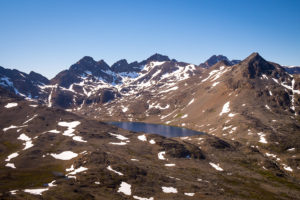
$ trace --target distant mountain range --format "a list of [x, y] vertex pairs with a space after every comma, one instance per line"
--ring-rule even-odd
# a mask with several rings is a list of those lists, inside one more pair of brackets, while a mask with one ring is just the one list
[[288, 73], [293, 74], [300, 74], [300, 66], [283, 66]]
[[[26, 73], [15, 70], [6, 69], [0, 66], [0, 85], [5, 88], [15, 93], [24, 97], [31, 98], [53, 105], [57, 105], [64, 108], [69, 108], [80, 105], [86, 100], [89, 102], [95, 101], [104, 103], [113, 99], [118, 96], [126, 90], [132, 90], [127, 87], [141, 87], [139, 83], [153, 79], [152, 75], [159, 72], [165, 77], [169, 72], [176, 83], [174, 76], [178, 76], [175, 72], [179, 69], [178, 73], [187, 73], [186, 77], [192, 74], [197, 73], [211, 67], [221, 61], [226, 65], [230, 66], [235, 65], [241, 62], [240, 60], [229, 60], [226, 56], [220, 55], [213, 55], [206, 61], [198, 66], [195, 65], [177, 61], [166, 56], [158, 54], [155, 54], [140, 62], [136, 62], [129, 63], [124, 59], [118, 61], [110, 67], [104, 60], [96, 61], [92, 57], [85, 56], [67, 70], [58, 73], [53, 79], [49, 80], [45, 77], [35, 72]], [[158, 66], [160, 62], [166, 62], [168, 66], [160, 67], [162, 71], [157, 71], [147, 66], [151, 63]], [[300, 67], [283, 67], [289, 74], [296, 74], [300, 72]], [[93, 98], [93, 96], [97, 96], [99, 92], [106, 95], [102, 98]], [[115, 87], [119, 88], [118, 92]], [[133, 83], [133, 86], [128, 85]]]

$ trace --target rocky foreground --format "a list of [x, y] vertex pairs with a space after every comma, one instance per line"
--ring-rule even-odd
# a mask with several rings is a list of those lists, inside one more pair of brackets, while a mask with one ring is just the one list
[[[1, 132], [0, 137], [0, 191], [1, 199], [299, 199], [300, 191], [299, 175], [298, 170], [287, 165], [283, 168], [277, 164], [274, 160], [283, 158], [261, 151], [259, 146], [249, 146], [235, 141], [222, 139], [206, 134], [182, 138], [165, 138], [161, 136], [125, 131], [98, 121], [89, 120], [62, 110], [51, 108], [18, 98], [2, 90], [0, 105]], [[297, 156], [295, 149], [288, 149], [287, 154]]]

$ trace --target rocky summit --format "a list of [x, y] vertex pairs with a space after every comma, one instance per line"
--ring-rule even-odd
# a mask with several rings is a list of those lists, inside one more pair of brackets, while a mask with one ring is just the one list
[[[273, 62], [265, 60], [259, 53], [253, 53], [243, 60], [231, 60], [221, 55], [215, 55], [199, 65], [178, 61], [165, 55], [155, 54], [144, 60], [130, 63], [123, 58], [110, 66], [103, 60], [95, 61], [92, 57], [86, 56], [50, 80], [35, 72], [26, 73], [0, 67], [0, 199], [135, 199], [139, 200], [170, 199], [246, 199], [277, 200], [300, 199], [300, 75], [297, 67], [285, 67]], [[167, 125], [163, 132], [170, 126], [198, 131], [196, 135], [181, 137], [167, 137], [157, 134], [122, 129], [108, 122], [138, 122]]]

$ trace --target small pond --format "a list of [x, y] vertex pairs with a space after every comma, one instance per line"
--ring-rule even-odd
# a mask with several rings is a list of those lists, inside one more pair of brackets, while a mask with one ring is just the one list
[[195, 135], [204, 134], [203, 132], [200, 132], [189, 129], [171, 126], [156, 124], [147, 123], [139, 122], [106, 122], [109, 124], [114, 125], [120, 128], [125, 129], [130, 131], [157, 134], [167, 137], [182, 137]]

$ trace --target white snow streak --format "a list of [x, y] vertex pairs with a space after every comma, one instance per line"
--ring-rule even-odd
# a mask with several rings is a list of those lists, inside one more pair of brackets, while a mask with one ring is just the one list
[[5, 161], [9, 162], [10, 160], [18, 156], [19, 155], [16, 151], [16, 153], [13, 153], [9, 155]]
[[127, 140], [130, 139], [124, 136], [119, 134], [109, 133], [110, 135], [115, 137], [120, 140]]
[[194, 196], [196, 194], [194, 193], [184, 193], [184, 195], [189, 196]]
[[109, 170], [121, 176], [125, 175], [124, 174], [115, 170], [114, 171], [110, 165], [106, 168]]
[[216, 164], [211, 162], [209, 164], [218, 171], [223, 171], [223, 169], [218, 165], [220, 164]]

